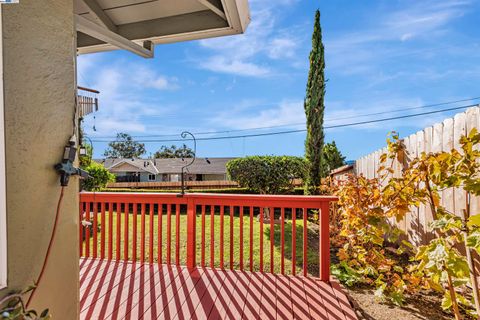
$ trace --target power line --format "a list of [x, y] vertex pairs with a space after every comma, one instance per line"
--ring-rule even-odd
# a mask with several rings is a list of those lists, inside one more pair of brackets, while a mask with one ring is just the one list
[[[349, 116], [336, 118], [326, 119], [326, 121], [333, 121], [351, 119], [360, 118], [370, 116], [395, 113], [406, 111], [422, 109], [434, 107], [469, 101], [475, 100], [479, 100], [480, 97], [473, 97], [469, 98], [457, 100], [438, 103], [414, 107], [406, 107], [395, 110], [390, 111], [386, 111]], [[204, 135], [217, 134], [252, 131], [271, 129], [286, 127], [304, 126], [306, 123], [293, 123], [291, 124], [259, 127], [243, 129], [239, 129], [216, 131], [195, 132], [192, 134], [199, 135]], [[175, 137], [179, 134], [159, 134], [157, 135], [141, 135], [131, 136], [134, 138], [154, 138]], [[115, 139], [115, 136], [98, 136], [97, 139]]]
[[[426, 112], [414, 114], [370, 120], [350, 123], [336, 125], [326, 126], [325, 125], [324, 129], [330, 129], [348, 127], [369, 124], [402, 119], [415, 117], [450, 111], [456, 110], [463, 109], [470, 107], [476, 106], [476, 104], [471, 104], [473, 105], [468, 105]], [[306, 132], [306, 129], [300, 129], [296, 130], [292, 130], [275, 132], [252, 134], [247, 135], [227, 136], [196, 138], [197, 141], [220, 140], [246, 138], [280, 135], [296, 133]], [[136, 140], [139, 142], [151, 143], [168, 142], [182, 142], [191, 140], [193, 139], [161, 139], [157, 140]], [[98, 140], [92, 139], [93, 142], [111, 142], [108, 140]]]

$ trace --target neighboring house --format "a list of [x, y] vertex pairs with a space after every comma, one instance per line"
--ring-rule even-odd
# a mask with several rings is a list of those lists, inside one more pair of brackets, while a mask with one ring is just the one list
[[[189, 163], [191, 159], [171, 158], [162, 158], [160, 159], [113, 159], [95, 160], [96, 162], [101, 163], [112, 173], [117, 177], [116, 182], [174, 182], [181, 181], [181, 174], [182, 168]], [[226, 167], [227, 162], [236, 158], [230, 158], [197, 158], [190, 167], [189, 165], [185, 170], [185, 180], [190, 181], [223, 181], [227, 180]]]
[[334, 180], [341, 182], [346, 180], [349, 174], [351, 174], [355, 173], [355, 162], [348, 161], [347, 164], [341, 167], [335, 169], [330, 172], [330, 177]]

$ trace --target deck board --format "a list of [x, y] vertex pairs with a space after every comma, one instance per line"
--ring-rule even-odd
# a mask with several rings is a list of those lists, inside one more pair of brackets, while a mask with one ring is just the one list
[[333, 279], [328, 283], [321, 282], [314, 278], [299, 276], [287, 276], [265, 273], [202, 268], [190, 270], [183, 266], [174, 266], [109, 261], [97, 259], [80, 259], [80, 319], [248, 319], [308, 319], [331, 320], [355, 320], [357, 317], [340, 285]]

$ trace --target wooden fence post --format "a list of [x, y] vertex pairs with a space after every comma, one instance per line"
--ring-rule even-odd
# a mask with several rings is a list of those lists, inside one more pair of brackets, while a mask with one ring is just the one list
[[186, 194], [187, 200], [187, 268], [191, 269], [195, 268], [196, 264], [196, 205], [193, 197]]
[[330, 277], [330, 251], [329, 218], [329, 200], [321, 203], [320, 209], [319, 220], [319, 277], [321, 281], [328, 282]]

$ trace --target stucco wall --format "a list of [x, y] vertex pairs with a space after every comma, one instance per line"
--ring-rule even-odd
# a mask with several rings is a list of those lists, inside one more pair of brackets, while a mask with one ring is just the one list
[[[43, 262], [52, 229], [58, 197], [60, 193], [59, 178], [52, 166], [61, 160], [64, 146], [72, 134], [75, 96], [75, 48], [73, 26], [73, 4], [71, 0], [21, 0], [19, 4], [3, 5], [3, 49], [5, 104], [7, 195], [8, 253], [8, 288], [0, 291], [0, 297], [9, 291], [24, 289], [37, 279]], [[38, 309], [49, 307], [54, 319], [76, 319], [78, 315], [78, 203], [78, 183], [75, 177], [66, 189], [55, 241], [44, 277], [36, 293], [31, 307]]]

